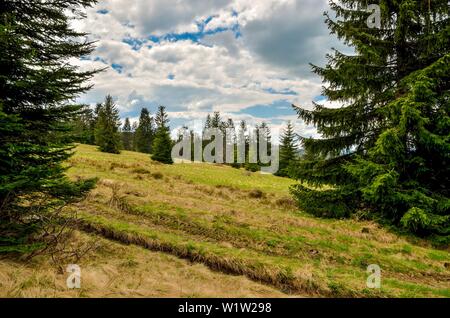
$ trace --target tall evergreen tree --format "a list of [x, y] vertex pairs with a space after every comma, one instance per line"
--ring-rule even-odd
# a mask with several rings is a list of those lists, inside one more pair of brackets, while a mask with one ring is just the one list
[[3, 0], [0, 5], [0, 204], [0, 252], [29, 252], [45, 249], [56, 241], [58, 231], [54, 216], [60, 208], [82, 196], [93, 186], [93, 181], [72, 183], [64, 174], [65, 170], [61, 164], [70, 157], [72, 123], [80, 109], [79, 105], [73, 105], [73, 100], [82, 93], [87, 91], [90, 87], [87, 83], [95, 71], [82, 72], [76, 67], [67, 63], [68, 60], [77, 59], [90, 53], [93, 49], [92, 43], [76, 40], [86, 35], [75, 31], [71, 27], [71, 19], [84, 17], [81, 12], [85, 7], [93, 5], [95, 1], [84, 0], [62, 1], [37, 1]]
[[212, 121], [211, 116], [209, 113], [206, 118], [205, 124], [204, 128], [207, 129], [211, 128], [211, 123]]
[[[246, 169], [253, 172], [260, 170], [260, 168], [258, 160], [259, 138], [259, 126], [260, 125], [256, 124], [255, 129], [250, 131], [248, 138], [249, 143], [247, 153], [247, 160], [245, 165], [245, 169]], [[253, 143], [256, 145], [256, 149], [249, 144]]]
[[156, 128], [157, 130], [162, 129], [169, 130], [169, 121], [165, 106], [160, 106], [159, 105], [158, 110], [155, 116], [155, 120]]
[[83, 105], [78, 114], [73, 122], [74, 141], [85, 144], [95, 145], [95, 130], [96, 118], [92, 109], [87, 105]]
[[248, 127], [246, 122], [245, 120], [241, 120], [239, 124], [239, 131], [245, 136], [246, 136], [248, 131]]
[[234, 130], [235, 129], [235, 125], [233, 120], [232, 118], [228, 118], [226, 125], [226, 127]]
[[[244, 165], [248, 162], [249, 156], [249, 143], [248, 128], [247, 124], [245, 120], [241, 120], [239, 124], [239, 132], [238, 136], [239, 138], [238, 143], [243, 144], [245, 158], [243, 158], [245, 162], [244, 161]], [[243, 140], [241, 139], [242, 137], [243, 139]]]
[[[231, 118], [228, 122], [223, 121], [220, 112], [216, 111], [212, 116], [208, 114], [205, 126], [205, 128], [217, 129], [222, 133], [224, 138], [223, 141], [223, 162], [227, 161], [226, 160], [226, 147], [227, 147], [225, 138], [226, 136], [226, 128], [233, 128], [228, 126], [229, 123], [233, 124]], [[203, 145], [204, 147], [215, 140], [215, 136], [208, 140], [204, 140], [204, 144]], [[212, 155], [215, 156], [215, 148], [212, 152]]]
[[97, 119], [99, 115], [101, 109], [103, 105], [101, 104], [103, 103], [97, 103], [94, 110], [94, 117]]
[[[239, 168], [240, 166], [237, 162], [238, 157], [237, 156], [237, 136], [235, 124], [232, 118], [228, 118], [226, 125], [227, 132], [226, 136], [226, 140], [229, 142], [225, 144], [225, 148], [227, 151], [225, 151], [225, 163], [228, 155], [233, 161], [231, 165], [236, 168]], [[230, 154], [228, 154], [228, 149], [230, 150]], [[231, 158], [232, 154], [234, 156]]]
[[[261, 135], [262, 142], [266, 143], [267, 145], [267, 151], [270, 156], [271, 150], [271, 132], [270, 128], [266, 122], [262, 122], [260, 126], [259, 126], [258, 139], [258, 143], [260, 142], [259, 139], [260, 136], [259, 135]], [[258, 154], [260, 148], [258, 144]]]
[[220, 113], [220, 112], [215, 111], [211, 119], [211, 128], [221, 128], [222, 126], [222, 121]]
[[366, 1], [344, 0], [331, 5], [339, 20], [335, 21], [327, 15], [327, 22], [330, 30], [346, 43], [354, 47], [356, 53], [350, 56], [336, 50], [330, 57], [327, 67], [313, 66], [313, 71], [322, 77], [327, 84], [322, 93], [330, 100], [344, 103], [342, 108], [328, 108], [317, 104], [312, 112], [295, 106], [298, 114], [306, 123], [315, 125], [323, 139], [303, 139], [306, 152], [324, 159], [303, 162], [296, 171], [296, 178], [311, 185], [332, 184], [332, 189], [324, 191], [315, 191], [299, 185], [293, 190], [301, 207], [317, 215], [341, 217], [362, 210], [420, 234], [432, 233], [448, 239], [450, 233], [449, 166], [450, 104], [450, 33], [449, 6], [447, 0], [420, 1], [416, 0], [392, 1], [371, 1], [381, 7], [381, 28], [370, 28], [366, 20], [370, 13], [363, 10]]
[[231, 143], [235, 144], [236, 142], [236, 128], [233, 119], [229, 118], [226, 123], [225, 126], [226, 129], [228, 129], [227, 138]]
[[154, 126], [153, 119], [150, 115], [150, 113], [147, 108], [142, 108], [140, 116], [139, 123], [135, 133], [135, 146], [137, 151], [144, 153], [152, 153], [152, 146], [154, 135]]
[[118, 110], [111, 96], [109, 95], [105, 97], [105, 101], [101, 108], [99, 109], [99, 113], [96, 125], [95, 135], [96, 143], [99, 147], [100, 151], [105, 152], [116, 154], [120, 153], [121, 145], [121, 136], [119, 131], [121, 124]]
[[290, 175], [288, 170], [291, 164], [293, 164], [298, 158], [297, 136], [294, 131], [294, 128], [291, 122], [289, 121], [280, 139], [279, 156], [279, 169], [276, 175], [286, 177]]
[[[270, 157], [272, 153], [272, 142], [271, 131], [269, 126], [266, 122], [262, 122], [259, 127], [259, 129], [257, 133], [258, 135], [257, 144], [258, 142], [258, 163], [259, 167], [267, 166], [271, 165], [266, 161], [271, 158]], [[261, 147], [261, 143], [265, 144], [266, 149], [266, 153], [261, 154], [263, 148]], [[261, 155], [263, 156], [265, 157], [261, 157]]]
[[138, 124], [135, 120], [132, 124], [131, 128], [132, 138], [132, 148], [130, 149], [135, 150], [136, 150], [136, 133], [138, 126]]
[[122, 130], [122, 140], [123, 148], [128, 151], [133, 150], [132, 145], [133, 147], [133, 136], [132, 129], [129, 118], [127, 117], [125, 120]]
[[260, 126], [259, 125], [260, 131], [263, 135], [263, 140], [267, 141], [269, 144], [271, 141], [271, 133], [269, 125], [265, 122], [262, 122]]
[[173, 162], [171, 155], [173, 143], [171, 139], [170, 133], [169, 120], [164, 106], [160, 106], [156, 114], [155, 121], [157, 127], [153, 144], [153, 150], [152, 159], [160, 162], [168, 164], [172, 164]]

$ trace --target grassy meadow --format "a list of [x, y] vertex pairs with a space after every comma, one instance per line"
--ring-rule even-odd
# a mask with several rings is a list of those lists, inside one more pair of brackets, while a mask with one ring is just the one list
[[[82, 288], [73, 292], [65, 287], [66, 274], [56, 271], [47, 258], [39, 257], [26, 265], [4, 260], [0, 261], [0, 296], [95, 297], [139, 296], [144, 297], [444, 297], [450, 297], [450, 250], [434, 249], [427, 241], [399, 235], [369, 221], [318, 219], [303, 213], [297, 209], [289, 194], [289, 190], [292, 180], [235, 169], [227, 166], [208, 164], [189, 164], [163, 165], [152, 161], [148, 155], [125, 151], [118, 155], [102, 153], [92, 146], [79, 145], [74, 156], [70, 160], [68, 174], [72, 179], [98, 177], [98, 184], [85, 201], [67, 208], [78, 213], [80, 223], [72, 244], [95, 242], [96, 247], [79, 262], [82, 269]], [[378, 264], [381, 268], [381, 289], [370, 289], [366, 287], [368, 264]]]

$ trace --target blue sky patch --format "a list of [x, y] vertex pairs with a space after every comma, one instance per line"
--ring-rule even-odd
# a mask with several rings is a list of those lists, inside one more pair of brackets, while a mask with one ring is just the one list
[[98, 57], [95, 57], [94, 61], [101, 62], [105, 64], [108, 64], [105, 59], [102, 58], [97, 56]]
[[123, 66], [119, 64], [113, 63], [111, 66], [112, 68], [120, 74], [123, 72]]
[[200, 32], [204, 32], [204, 28], [205, 28], [207, 24], [213, 20], [214, 16], [210, 16], [205, 19], [201, 21], [197, 21], [196, 24], [199, 31]]
[[135, 38], [128, 37], [123, 39], [122, 42], [127, 44], [132, 47], [133, 50], [137, 51], [144, 45], [146, 41]]
[[154, 35], [150, 35], [146, 38], [152, 42], [159, 43], [162, 41], [167, 41], [172, 42], [190, 40], [193, 42], [198, 43], [206, 36], [224, 32], [231, 31], [235, 34], [235, 38], [238, 38], [242, 36], [239, 24], [235, 24], [229, 27], [220, 27], [213, 29], [205, 31], [206, 26], [215, 16], [211, 16], [202, 21], [198, 22], [197, 23], [198, 32], [169, 33], [159, 36]]
[[314, 99], [314, 102], [320, 102], [325, 101], [327, 100], [326, 96], [320, 95], [318, 97], [317, 95]]
[[109, 13], [110, 12], [106, 9], [101, 9], [96, 12], [99, 14], [100, 14], [104, 15]]
[[290, 90], [292, 89], [286, 88], [280, 91], [278, 91], [272, 88], [267, 88], [269, 89], [264, 89], [264, 91], [269, 93], [271, 94], [275, 94], [288, 95], [297, 96], [298, 94], [297, 92]]
[[292, 109], [291, 104], [288, 100], [277, 100], [271, 104], [263, 105], [255, 105], [242, 110], [238, 113], [243, 114], [247, 114], [256, 117], [271, 119], [275, 117], [282, 116], [290, 116], [296, 114], [294, 110]]

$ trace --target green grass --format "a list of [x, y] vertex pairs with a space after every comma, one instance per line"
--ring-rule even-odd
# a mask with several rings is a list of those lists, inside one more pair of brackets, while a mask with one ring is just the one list
[[[79, 210], [87, 231], [92, 231], [110, 239], [142, 246], [148, 249], [160, 251], [203, 264], [228, 274], [239, 274], [275, 287], [287, 293], [318, 296], [383, 297], [448, 297], [450, 274], [446, 264], [450, 262], [449, 250], [434, 250], [427, 241], [398, 236], [374, 223], [365, 221], [319, 219], [309, 216], [296, 208], [289, 195], [289, 186], [293, 184], [292, 180], [235, 169], [227, 166], [207, 164], [188, 164], [164, 165], [153, 162], [148, 155], [125, 151], [119, 155], [100, 153], [95, 147], [80, 145], [69, 163], [71, 167], [68, 171], [70, 177], [99, 177], [99, 184], [86, 201], [71, 208]], [[366, 284], [367, 275], [366, 269], [369, 264], [378, 264], [382, 270], [382, 286], [380, 290], [367, 289]], [[255, 195], [260, 190], [262, 195]]]

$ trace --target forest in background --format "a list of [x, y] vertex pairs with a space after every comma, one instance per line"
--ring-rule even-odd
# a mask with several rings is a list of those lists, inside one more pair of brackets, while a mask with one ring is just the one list
[[[328, 56], [328, 64], [324, 67], [312, 66], [312, 71], [324, 80], [323, 94], [330, 101], [341, 102], [342, 108], [330, 108], [316, 104], [313, 111], [294, 105], [300, 119], [316, 127], [322, 138], [300, 138], [305, 154], [299, 158], [291, 128], [286, 129], [281, 148], [286, 150], [281, 173], [298, 181], [290, 190], [298, 208], [319, 217], [332, 218], [348, 218], [352, 216], [374, 220], [384, 225], [428, 239], [441, 246], [448, 246], [450, 234], [449, 164], [450, 148], [450, 29], [448, 0], [437, 0], [432, 2], [416, 0], [378, 1], [382, 11], [381, 28], [367, 27], [367, 11], [359, 10], [367, 1], [344, 0], [330, 5], [336, 17], [325, 15], [330, 32], [355, 49], [355, 55], [346, 55], [338, 51]], [[95, 44], [83, 40], [87, 35], [73, 31], [67, 11], [82, 19], [84, 7], [95, 5], [95, 1], [73, 0], [69, 1], [4, 1], [0, 7], [1, 24], [0, 91], [0, 252], [32, 255], [58, 250], [58, 244], [64, 236], [60, 228], [70, 227], [70, 222], [63, 221], [63, 208], [80, 201], [95, 187], [96, 178], [71, 180], [66, 176], [64, 164], [69, 158], [78, 134], [73, 123], [80, 122], [87, 125], [81, 132], [86, 141], [97, 144], [101, 151], [116, 153], [126, 147], [152, 155], [154, 160], [170, 164], [171, 139], [168, 119], [164, 107], [160, 107], [153, 119], [143, 108], [139, 122], [134, 130], [129, 121], [122, 125], [111, 95], [91, 113], [85, 108], [74, 104], [75, 99], [90, 89], [89, 81], [98, 71], [83, 72], [66, 62], [69, 58], [79, 58], [91, 54]], [[210, 119], [212, 128], [224, 126], [215, 113]], [[247, 163], [244, 168], [256, 170]]]

